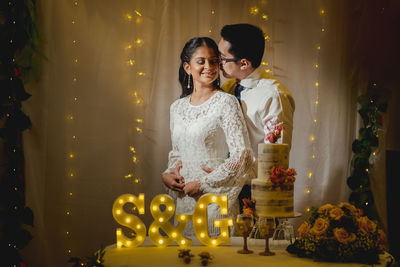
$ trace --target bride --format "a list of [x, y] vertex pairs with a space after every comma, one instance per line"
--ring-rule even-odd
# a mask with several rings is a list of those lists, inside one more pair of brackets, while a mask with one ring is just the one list
[[[181, 98], [175, 101], [170, 108], [170, 125], [172, 144], [172, 149], [169, 154], [168, 169], [162, 174], [162, 179], [167, 188], [170, 195], [176, 199], [176, 214], [192, 214], [198, 197], [207, 193], [228, 195], [228, 216], [235, 218], [239, 211], [238, 196], [245, 181], [242, 175], [251, 164], [253, 158], [246, 127], [240, 105], [235, 97], [220, 90], [219, 85], [219, 58], [218, 47], [212, 39], [205, 37], [196, 37], [186, 43], [181, 53], [181, 63], [179, 71], [179, 78], [182, 88]], [[219, 206], [211, 203], [208, 207], [208, 230], [211, 237], [219, 235], [219, 229], [213, 226], [214, 219], [221, 218]], [[184, 232], [184, 236], [194, 236], [193, 225], [188, 223]], [[210, 173], [206, 172], [201, 168], [205, 166], [215, 169]], [[175, 175], [175, 170], [180, 168], [180, 176]]]

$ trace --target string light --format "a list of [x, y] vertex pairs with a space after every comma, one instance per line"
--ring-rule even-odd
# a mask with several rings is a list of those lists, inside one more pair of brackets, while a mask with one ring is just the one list
[[144, 43], [143, 39], [137, 38], [135, 41], [135, 43], [137, 47], [141, 47]]
[[129, 21], [130, 21], [134, 18], [133, 17], [130, 13], [126, 13], [128, 14], [125, 14], [125, 18]]
[[127, 180], [128, 179], [133, 177], [133, 174], [129, 174], [124, 176]]
[[255, 6], [251, 7], [250, 8], [249, 13], [252, 15], [257, 15], [259, 12], [259, 8]]

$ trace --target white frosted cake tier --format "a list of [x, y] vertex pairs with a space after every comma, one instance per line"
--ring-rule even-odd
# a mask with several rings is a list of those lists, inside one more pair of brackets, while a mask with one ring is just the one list
[[256, 200], [256, 207], [255, 207], [257, 215], [263, 217], [294, 217], [294, 188], [293, 184], [289, 185], [275, 185], [271, 183], [264, 180], [257, 179], [253, 179], [251, 187], [252, 198]]
[[258, 145], [258, 178], [251, 181], [251, 189], [252, 197], [256, 202], [256, 207], [255, 207], [257, 215], [263, 217], [290, 217], [294, 216], [294, 188], [293, 184], [273, 184], [270, 179], [270, 171], [274, 166], [278, 166], [283, 169], [287, 169], [289, 165], [289, 146], [286, 144], [266, 144], [262, 143]]
[[268, 144], [260, 143], [258, 146], [258, 174], [257, 178], [263, 180], [269, 180], [269, 172], [273, 166], [279, 166], [284, 169], [287, 169], [289, 165], [289, 146], [286, 144]]

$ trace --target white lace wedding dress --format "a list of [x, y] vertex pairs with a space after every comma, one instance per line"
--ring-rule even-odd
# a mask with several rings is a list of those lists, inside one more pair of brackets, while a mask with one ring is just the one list
[[[195, 106], [190, 103], [190, 96], [176, 100], [170, 107], [170, 125], [172, 144], [172, 149], [169, 154], [168, 168], [165, 172], [172, 173], [179, 160], [183, 162], [180, 173], [184, 178], [185, 183], [196, 180], [200, 181], [201, 189], [204, 193], [223, 194], [228, 196], [228, 217], [235, 218], [239, 211], [239, 203], [238, 196], [245, 181], [244, 173], [252, 163], [253, 157], [245, 123], [240, 105], [234, 96], [220, 91], [218, 91], [202, 104]], [[168, 193], [176, 200], [176, 214], [192, 214], [197, 200], [183, 194], [168, 189]], [[211, 203], [208, 207], [208, 228], [210, 236], [219, 235], [219, 228], [214, 228], [213, 221], [217, 218], [224, 218], [220, 214], [219, 206]], [[194, 236], [193, 224], [188, 223], [184, 231], [184, 236]], [[202, 170], [202, 166], [216, 169], [208, 174]]]

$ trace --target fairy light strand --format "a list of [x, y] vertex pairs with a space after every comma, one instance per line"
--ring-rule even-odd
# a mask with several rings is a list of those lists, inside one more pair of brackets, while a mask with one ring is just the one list
[[[72, 131], [76, 130], [74, 123], [76, 120], [76, 104], [78, 104], [79, 96], [75, 93], [78, 92], [77, 87], [79, 85], [79, 81], [78, 68], [80, 61], [77, 55], [78, 45], [79, 43], [77, 39], [73, 37], [71, 41], [72, 46], [71, 53], [73, 55], [71, 59], [72, 67], [71, 82], [71, 86], [73, 94], [70, 100], [71, 106], [71, 110], [67, 116], [67, 124]], [[77, 177], [75, 168], [76, 164], [75, 163], [77, 155], [74, 151], [76, 148], [77, 135], [75, 133], [68, 136], [68, 141], [70, 149], [67, 155], [67, 165], [69, 166], [68, 171], [66, 175], [70, 185]], [[66, 252], [69, 257], [72, 252], [72, 243], [71, 238], [72, 234], [70, 229], [68, 229], [72, 220], [73, 212], [72, 208], [67, 206], [64, 214], [66, 223], [65, 238], [66, 236], [67, 241], [66, 243], [68, 247]], [[78, 22], [79, 22], [78, 16], [79, 0], [72, 0], [72, 12], [71, 27], [73, 35], [76, 35]], [[74, 197], [74, 192], [68, 189], [65, 195], [66, 199], [66, 203], [71, 205], [72, 198]]]
[[[146, 42], [142, 37], [138, 35], [138, 28], [143, 21], [144, 15], [142, 11], [135, 9], [125, 13], [125, 19], [134, 29], [136, 36], [127, 44], [123, 47], [128, 58], [126, 62], [127, 68], [132, 69], [136, 75], [133, 75], [134, 79], [133, 83], [137, 85], [140, 78], [146, 77], [146, 72], [136, 68], [141, 65], [137, 62], [139, 57], [136, 57], [136, 55], [140, 55], [141, 51], [140, 50], [145, 46]], [[143, 108], [144, 100], [139, 90], [133, 88], [132, 93], [135, 108], [139, 109]], [[143, 129], [144, 119], [139, 115], [134, 119], [134, 128], [137, 134], [143, 134]], [[129, 148], [131, 152], [131, 162], [135, 167], [140, 162], [135, 147], [131, 145]], [[124, 175], [124, 179], [130, 179], [133, 183], [138, 184], [141, 182], [141, 178], [134, 174], [134, 171]], [[140, 114], [140, 112], [135, 112], [135, 114]]]
[[260, 1], [259, 5], [251, 5], [249, 8], [249, 12], [250, 18], [254, 18], [256, 24], [262, 29], [264, 33], [265, 43], [265, 53], [266, 61], [261, 61], [261, 65], [266, 73], [273, 74], [273, 68], [272, 70], [273, 65], [271, 62], [273, 58], [273, 50], [271, 38], [271, 29], [274, 29], [271, 26], [272, 21], [270, 20], [270, 16], [268, 10], [268, 3], [265, 1]]
[[[320, 79], [320, 59], [321, 51], [323, 51], [322, 42], [327, 31], [326, 18], [326, 9], [322, 6], [318, 11], [318, 15], [320, 20], [319, 33], [318, 43], [316, 43], [314, 49], [316, 54], [315, 61], [312, 67], [316, 78], [312, 85], [314, 89], [314, 99], [312, 103], [312, 116], [311, 120], [312, 128], [312, 132], [309, 138], [309, 140], [311, 147], [311, 155], [310, 153], [311, 166], [307, 173], [307, 179], [304, 191], [306, 195], [310, 198], [312, 193], [312, 182], [315, 177], [313, 168], [317, 165], [315, 160], [318, 158], [317, 147], [317, 141], [316, 134], [318, 131], [318, 121], [319, 123], [318, 114], [320, 102], [319, 95], [320, 89], [322, 85]], [[310, 212], [310, 207], [306, 207], [305, 210], [306, 212]]]

